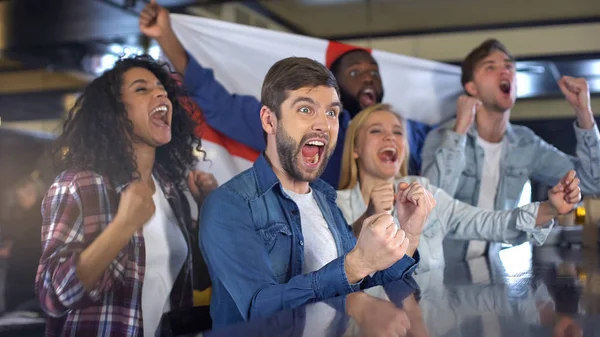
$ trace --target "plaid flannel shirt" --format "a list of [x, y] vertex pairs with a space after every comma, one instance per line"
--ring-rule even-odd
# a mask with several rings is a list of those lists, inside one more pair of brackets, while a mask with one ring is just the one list
[[[79, 254], [95, 240], [114, 218], [119, 202], [119, 194], [126, 186], [112, 187], [105, 177], [91, 171], [65, 171], [58, 176], [50, 188], [42, 204], [42, 240], [43, 252], [37, 272], [36, 289], [41, 306], [49, 316], [46, 328], [46, 336], [143, 336], [141, 301], [145, 267], [145, 247], [142, 229], [138, 230], [105, 271], [93, 289], [86, 290], [76, 275], [76, 264]], [[176, 216], [189, 247], [194, 240], [190, 238], [188, 226], [192, 225], [187, 199], [173, 183], [165, 180], [160, 167], [156, 165], [153, 172]], [[176, 280], [170, 296], [171, 309], [189, 308], [193, 305], [192, 282], [192, 260], [190, 252]]]

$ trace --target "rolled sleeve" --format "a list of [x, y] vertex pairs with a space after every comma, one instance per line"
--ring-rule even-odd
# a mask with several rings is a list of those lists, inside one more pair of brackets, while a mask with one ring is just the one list
[[417, 249], [413, 257], [406, 255], [389, 268], [385, 270], [386, 278], [386, 283], [389, 282], [407, 278], [411, 276], [414, 272], [418, 265], [420, 260], [420, 255]]
[[385, 285], [400, 280], [410, 278], [418, 266], [420, 259], [420, 255], [417, 249], [412, 257], [406, 255], [401, 259], [387, 269], [376, 273], [371, 277], [367, 277], [361, 284], [361, 289], [366, 289], [374, 286]]
[[[101, 228], [106, 227], [109, 218], [108, 214], [95, 213], [106, 211], [93, 206], [106, 198], [102, 192], [103, 181], [94, 176], [74, 176], [72, 181], [64, 181], [53, 184], [44, 200], [42, 209], [43, 221], [42, 225], [43, 247], [36, 283], [36, 289], [42, 309], [52, 317], [58, 317], [72, 309], [83, 308], [101, 300], [106, 291], [115, 289], [115, 283], [121, 283], [124, 277], [127, 254], [122, 251], [111, 263], [94, 286], [90, 289], [86, 289], [76, 273], [77, 262], [81, 253], [86, 247], [85, 242], [91, 242], [100, 234]], [[83, 212], [83, 198], [86, 203], [87, 214]]]
[[76, 271], [76, 265], [80, 254], [76, 253], [54, 268], [48, 268], [54, 273], [49, 273], [45, 276], [44, 285], [45, 300], [43, 306], [46, 310], [48, 314], [55, 317], [60, 316], [70, 309], [83, 308], [98, 302], [102, 299], [103, 294], [112, 287], [114, 279], [107, 272], [101, 277], [91, 289], [86, 290], [82, 282], [77, 276]]
[[573, 125], [574, 128], [577, 142], [581, 142], [589, 146], [597, 146], [600, 142], [600, 133], [598, 128], [595, 122], [593, 127], [589, 129], [584, 129], [579, 127], [575, 121]]
[[540, 203], [536, 202], [520, 207], [521, 212], [518, 213], [518, 219], [517, 217], [515, 228], [520, 231], [526, 233], [528, 240], [533, 239], [535, 244], [539, 245], [543, 245], [551, 231], [554, 225], [554, 219], [541, 226], [536, 226], [536, 220]]

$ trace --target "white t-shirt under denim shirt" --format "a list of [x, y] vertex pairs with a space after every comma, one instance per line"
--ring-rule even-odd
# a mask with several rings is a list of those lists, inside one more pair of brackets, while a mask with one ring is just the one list
[[[485, 140], [477, 136], [477, 143], [482, 148], [484, 155], [484, 159], [482, 167], [481, 182], [477, 207], [484, 209], [495, 210], [495, 199], [497, 192], [500, 176], [500, 162], [503, 145], [503, 141], [492, 143]], [[484, 255], [487, 249], [487, 242], [480, 240], [471, 240], [468, 246], [466, 256], [467, 260]]]
[[337, 247], [330, 229], [313, 195], [312, 190], [305, 194], [300, 194], [284, 189], [285, 193], [295, 202], [298, 207], [301, 219], [301, 227], [303, 236], [304, 250], [304, 258], [303, 273], [309, 273], [320, 269], [338, 257]]
[[[304, 256], [303, 273], [308, 273], [316, 271], [320, 269], [338, 257], [337, 247], [334, 238], [324, 217], [313, 195], [312, 190], [305, 194], [300, 194], [284, 189], [284, 191], [296, 204], [299, 210], [300, 215], [304, 246]], [[307, 309], [305, 329], [302, 336], [314, 336], [323, 331], [327, 330], [334, 319], [337, 311], [325, 303], [317, 303], [312, 305]]]

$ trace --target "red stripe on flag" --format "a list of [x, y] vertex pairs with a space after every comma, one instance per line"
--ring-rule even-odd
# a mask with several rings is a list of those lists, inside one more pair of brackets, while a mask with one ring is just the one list
[[329, 41], [326, 53], [325, 64], [327, 68], [331, 68], [331, 66], [339, 57], [348, 52], [355, 50], [363, 50], [371, 54], [371, 48], [364, 48], [347, 44], [342, 43], [335, 41]]
[[228, 137], [211, 127], [204, 121], [201, 109], [190, 98], [182, 99], [183, 106], [189, 111], [191, 111], [191, 117], [198, 125], [195, 130], [196, 135], [202, 139], [219, 145], [223, 147], [233, 156], [240, 157], [253, 163], [258, 157], [260, 153], [244, 144], [238, 142]]
[[219, 132], [213, 129], [206, 123], [202, 123], [200, 127], [200, 133], [201, 139], [215, 143], [220, 145], [224, 147], [231, 155], [243, 158], [253, 163], [259, 156], [259, 152], [243, 144], [231, 139]]

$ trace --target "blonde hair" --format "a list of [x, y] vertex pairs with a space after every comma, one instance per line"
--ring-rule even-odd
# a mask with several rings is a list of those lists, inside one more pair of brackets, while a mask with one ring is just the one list
[[359, 132], [362, 128], [369, 115], [375, 112], [382, 111], [392, 112], [397, 117], [401, 124], [404, 137], [404, 152], [403, 150], [404, 159], [397, 176], [401, 177], [408, 175], [408, 160], [410, 153], [408, 142], [405, 122], [403, 117], [397, 113], [393, 107], [389, 104], [380, 103], [364, 109], [351, 120], [350, 124], [345, 137], [342, 161], [341, 174], [338, 188], [341, 190], [353, 188], [357, 184], [358, 180], [359, 170], [357, 161], [354, 157], [355, 147]]

